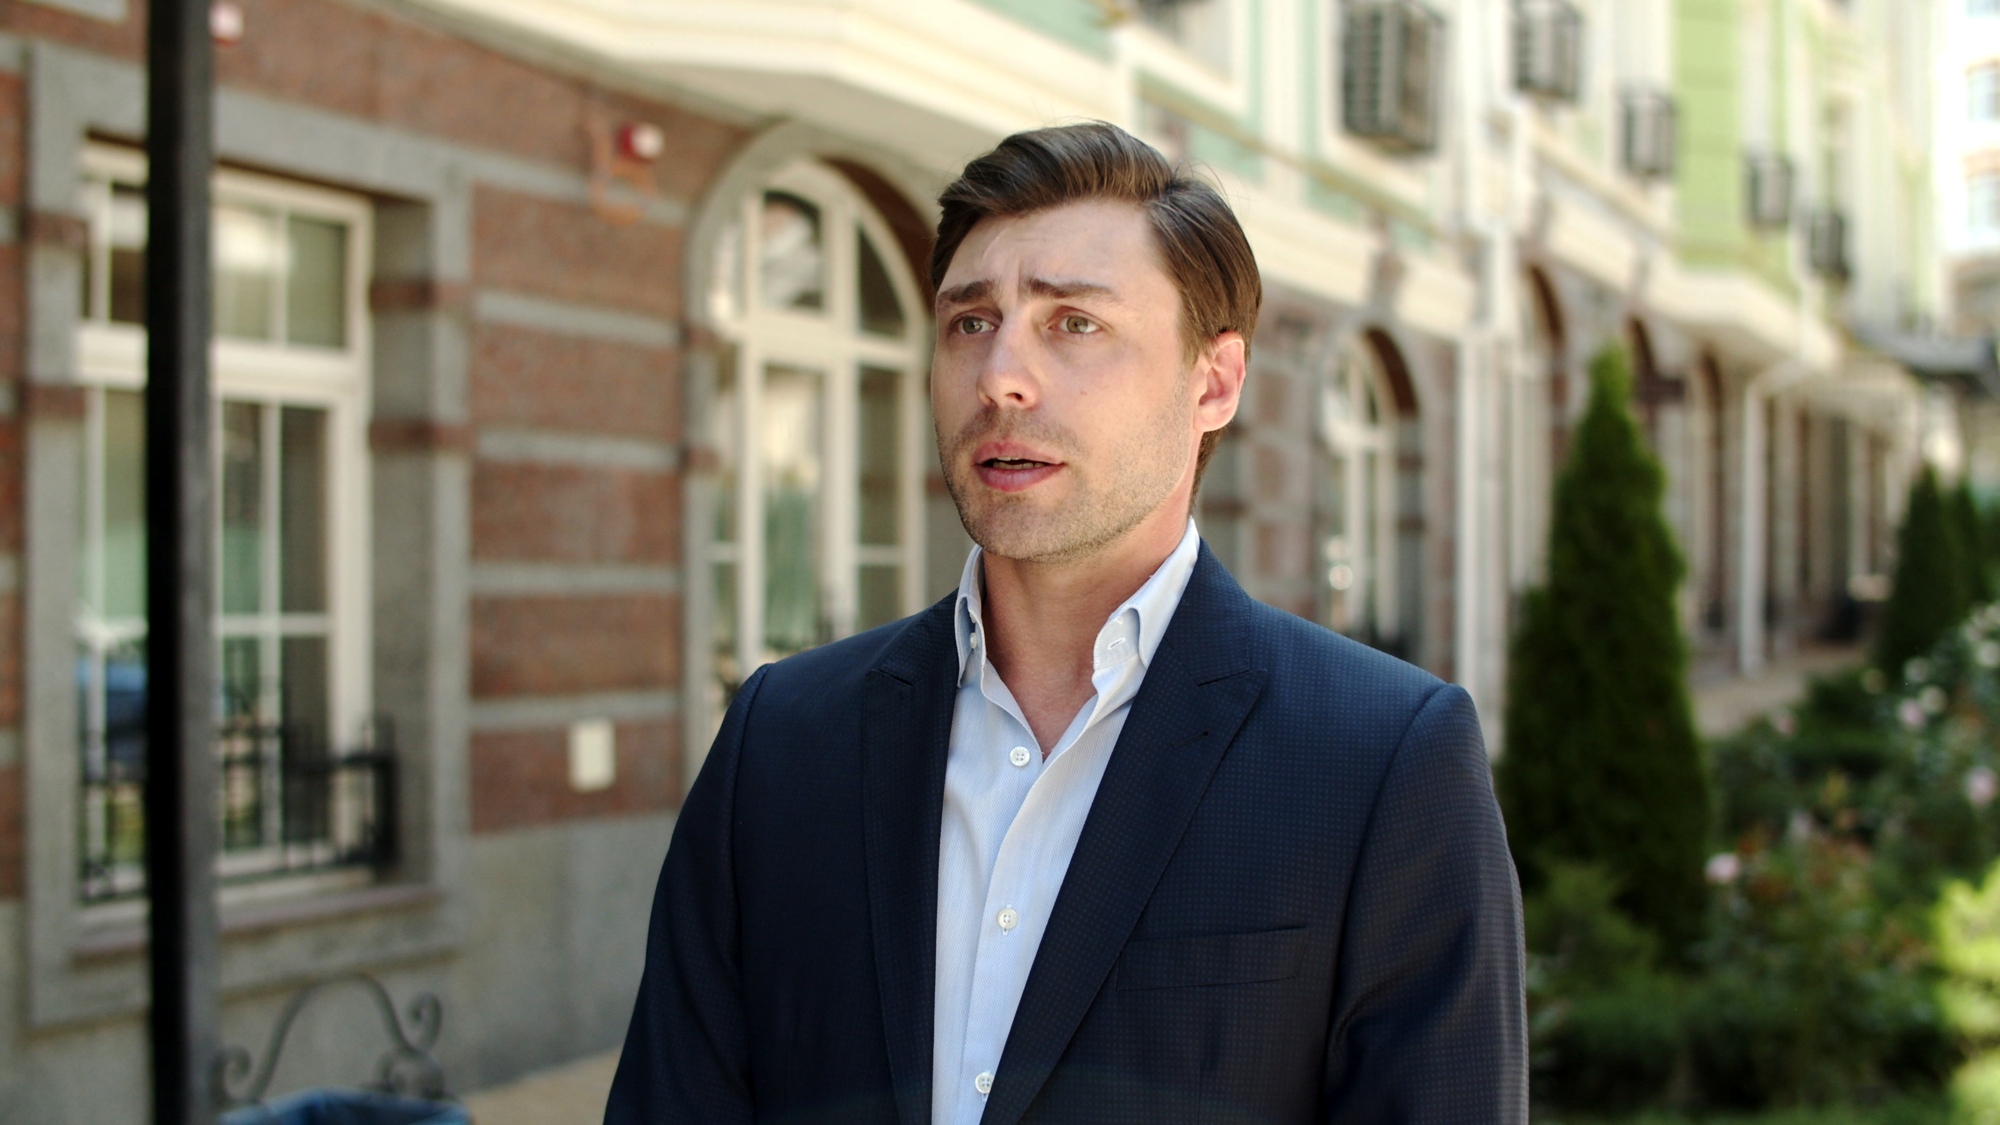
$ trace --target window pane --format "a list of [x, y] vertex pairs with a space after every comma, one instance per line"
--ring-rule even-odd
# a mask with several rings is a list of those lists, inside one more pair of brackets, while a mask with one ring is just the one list
[[902, 616], [900, 604], [900, 567], [885, 565], [865, 565], [860, 567], [857, 615], [857, 626], [861, 631], [898, 620]]
[[898, 491], [901, 463], [899, 373], [879, 368], [863, 367], [860, 377], [859, 430], [859, 501], [860, 543], [870, 545], [894, 545], [900, 543]]
[[279, 691], [282, 721], [289, 730], [295, 727], [300, 734], [320, 747], [326, 746], [330, 731], [328, 644], [326, 636], [287, 636], [282, 639], [280, 647], [281, 662]]
[[137, 862], [143, 860], [143, 782], [146, 754], [146, 660], [143, 640], [133, 640], [108, 650], [104, 659], [104, 777], [109, 783], [104, 814], [108, 857], [112, 863]]
[[222, 613], [256, 613], [262, 609], [262, 576], [264, 535], [262, 407], [250, 403], [226, 402], [222, 406], [221, 575]]
[[1969, 184], [1968, 197], [1970, 226], [1981, 231], [2000, 229], [2000, 176], [1987, 174], [1973, 178]]
[[1379, 577], [1373, 542], [1378, 503], [1379, 454], [1369, 450], [1359, 456], [1359, 508], [1354, 513], [1356, 538], [1367, 546], [1356, 552], [1356, 561], [1362, 565], [1361, 599], [1354, 624], [1357, 632], [1372, 643], [1375, 638], [1382, 609], [1378, 585]]
[[281, 538], [281, 607], [286, 613], [318, 613], [327, 610], [327, 411], [317, 408], [283, 407], [280, 420], [280, 453], [279, 527]]
[[280, 776], [283, 842], [301, 843], [327, 839], [331, 833], [331, 789], [325, 765], [331, 751], [327, 640], [319, 636], [289, 636], [281, 640], [281, 710], [283, 725], [279, 746], [282, 757]]
[[273, 747], [272, 732], [245, 723], [227, 728], [218, 733], [219, 781], [222, 822], [222, 847], [225, 853], [259, 849], [267, 842], [268, 783], [271, 777], [270, 751]]
[[120, 323], [141, 324], [144, 320], [144, 283], [147, 215], [143, 188], [126, 185], [112, 185], [108, 236], [109, 248], [109, 320]]
[[760, 270], [762, 302], [768, 307], [785, 310], [817, 311], [825, 307], [825, 256], [819, 207], [790, 193], [772, 191], [764, 195], [761, 223]]
[[283, 257], [275, 214], [267, 210], [223, 203], [214, 209], [214, 309], [215, 333], [219, 336], [268, 341], [273, 335], [273, 295]]
[[262, 721], [265, 716], [262, 696], [263, 682], [260, 641], [254, 637], [224, 637], [221, 643], [221, 717], [223, 727], [242, 727]]
[[732, 543], [736, 541], [738, 469], [740, 453], [738, 449], [739, 404], [737, 394], [736, 369], [737, 356], [733, 347], [726, 347], [717, 362], [716, 384], [711, 411], [711, 426], [718, 462], [715, 508], [715, 538], [717, 542]]
[[102, 672], [104, 691], [103, 731], [107, 764], [114, 773], [133, 778], [142, 777], [146, 750], [146, 701], [147, 671], [144, 639], [133, 639], [106, 650]]
[[143, 396], [138, 392], [107, 390], [103, 394], [104, 434], [102, 559], [103, 569], [103, 605], [99, 608], [107, 618], [140, 617], [146, 613], [145, 568], [146, 538], [145, 511], [145, 437]]
[[818, 517], [821, 471], [822, 376], [816, 371], [773, 364], [768, 368], [758, 429], [763, 473], [765, 574], [765, 645], [767, 658], [774, 659], [803, 650], [824, 640], [818, 575], [819, 539]]
[[293, 216], [288, 220], [289, 270], [287, 285], [287, 338], [290, 343], [339, 348], [346, 345], [346, 256], [347, 228], [345, 224]]
[[1968, 116], [1973, 121], [1990, 121], [2000, 116], [2000, 69], [1990, 65], [1973, 69], [1968, 76], [1968, 91], [1969, 95]]
[[720, 703], [726, 706], [745, 676], [737, 655], [738, 580], [736, 563], [724, 562], [714, 565], [713, 649], [716, 663], [716, 677], [721, 690]]
[[862, 331], [887, 336], [900, 337], [905, 331], [905, 317], [886, 265], [867, 236], [857, 229], [857, 240], [859, 248], [857, 276], [859, 324]]

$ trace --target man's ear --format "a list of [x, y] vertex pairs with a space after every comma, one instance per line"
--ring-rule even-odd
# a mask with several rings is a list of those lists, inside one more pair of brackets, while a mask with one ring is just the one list
[[1204, 433], [1221, 429], [1233, 419], [1239, 409], [1241, 393], [1247, 373], [1247, 343], [1241, 333], [1232, 330], [1220, 333], [1209, 342], [1196, 362], [1194, 374], [1197, 380], [1195, 409], [1197, 428]]

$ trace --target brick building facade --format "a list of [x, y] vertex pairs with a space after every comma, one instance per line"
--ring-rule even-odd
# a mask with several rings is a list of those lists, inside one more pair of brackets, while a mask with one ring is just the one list
[[[914, 611], [956, 583], [967, 543], [934, 469], [923, 387], [929, 332], [923, 270], [936, 193], [965, 160], [1011, 130], [1078, 116], [1116, 120], [1217, 176], [1257, 248], [1267, 294], [1243, 410], [1209, 469], [1197, 522], [1252, 595], [1368, 640], [1466, 684], [1494, 724], [1513, 599], [1537, 578], [1548, 491], [1594, 350], [1622, 340], [1640, 357], [1638, 409], [1669, 471], [1668, 514], [1691, 558], [1686, 617], [1712, 675], [1732, 675], [1827, 630], [1882, 564], [1901, 482], [1923, 437], [1909, 377], [1839, 340], [1842, 296], [1793, 268], [1800, 235], [1749, 228], [1737, 213], [1735, 103], [1691, 102], [1694, 172], [1632, 168], [1615, 139], [1626, 86], [1676, 89], [1675, 37], [1716, 15], [1712, 0], [1584, 4], [1607, 66], [1571, 104], [1529, 98], [1506, 74], [1510, 29], [1489, 0], [1432, 4], [1454, 23], [1431, 147], [1400, 151], [1341, 124], [1341, 13], [1360, 0], [799, 0], [631, 5], [605, 0], [242, 0], [246, 34], [218, 54], [216, 369], [226, 1039], [255, 1045], [297, 983], [349, 968], [444, 1000], [443, 1063], [460, 1090], [617, 1045], [629, 1013], [654, 878], [678, 807], [732, 687], [758, 663]], [[32, 1123], [137, 1120], [145, 1104], [143, 909], [132, 827], [144, 678], [135, 410], [142, 384], [142, 0], [14, 0], [0, 17], [0, 1117]], [[380, 1048], [371, 1011], [332, 997], [300, 1027], [277, 1086], [360, 1079]], [[1827, 35], [1859, 43], [1882, 4], [1814, 4]], [[1869, 251], [1854, 269], [1870, 285], [1904, 267]]]
[[[313, 723], [337, 753], [361, 739], [366, 718], [391, 719], [400, 787], [395, 860], [381, 871], [246, 872], [224, 894], [229, 1041], [258, 1044], [291, 985], [335, 969], [373, 971], [401, 997], [428, 988], [446, 999], [446, 1072], [461, 1089], [615, 1042], [628, 1015], [650, 888], [683, 787], [682, 754], [683, 250], [692, 213], [751, 135], [748, 120], [593, 79], [582, 68], [529, 63], [407, 14], [324, 0], [252, 0], [243, 41], [219, 52], [218, 270], [221, 331], [245, 330], [218, 345], [222, 472], [285, 474], [277, 493], [223, 486], [224, 559], [280, 514], [276, 567], [305, 548], [290, 529], [316, 515], [324, 529], [325, 605], [294, 605], [290, 571], [278, 619], [328, 617], [303, 633], [235, 638], [251, 665], [244, 709]], [[94, 817], [104, 816], [87, 763], [93, 743], [118, 766], [121, 658], [114, 638], [99, 658], [101, 729], [94, 730], [77, 604], [117, 631], [120, 564], [131, 561], [131, 528], [119, 523], [119, 424], [133, 395], [128, 216], [118, 209], [142, 177], [142, 14], [114, 2], [93, 12], [20, 3], [0, 20], [0, 537], [0, 1102], [9, 1121], [131, 1121], [145, 1112], [142, 913], [131, 894], [84, 892]], [[279, 1082], [360, 1080], [380, 1046], [371, 1013], [331, 998], [292, 1049]], [[672, 155], [639, 171], [612, 166], [601, 137], [634, 120], [665, 131]], [[569, 775], [572, 726], [610, 723], [614, 765], [580, 788]], [[306, 346], [308, 293], [331, 284], [353, 297], [343, 337]], [[307, 262], [301, 230], [336, 223], [350, 236], [340, 263]], [[263, 262], [284, 296], [243, 297], [260, 284], [258, 220], [283, 251]], [[349, 394], [328, 389], [341, 363], [359, 379]], [[230, 624], [238, 595], [223, 591], [225, 636], [254, 626]], [[317, 464], [298, 430], [325, 427]], [[271, 849], [249, 836], [225, 865]], [[316, 481], [327, 512], [291, 495]], [[258, 334], [281, 303], [290, 323]]]

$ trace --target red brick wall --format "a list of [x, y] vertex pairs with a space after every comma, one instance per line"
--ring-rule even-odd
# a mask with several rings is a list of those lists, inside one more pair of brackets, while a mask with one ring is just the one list
[[[588, 176], [594, 131], [637, 118], [662, 127], [670, 150], [652, 171], [661, 195], [692, 208], [744, 139], [743, 131], [675, 106], [649, 103], [508, 56], [365, 4], [328, 0], [244, 0], [246, 36], [217, 55], [222, 85]], [[680, 481], [671, 452], [682, 444], [680, 351], [471, 319], [468, 383], [470, 433], [453, 447], [477, 450], [482, 431], [532, 431], [586, 446], [595, 439], [651, 443], [663, 452], [658, 469], [473, 457], [471, 530], [474, 564], [674, 567], [681, 563]], [[677, 594], [659, 593], [480, 595], [470, 605], [473, 703], [554, 700], [554, 714], [598, 692], [679, 692], [682, 612]], [[452, 311], [471, 310], [481, 289], [495, 289], [679, 324], [682, 230], [656, 221], [617, 223], [582, 203], [474, 184], [473, 253], [467, 292], [455, 292]], [[471, 818], [476, 832], [501, 831], [566, 819], [641, 813], [674, 807], [680, 791], [679, 719], [666, 717], [617, 726], [618, 782], [604, 792], [578, 793], [569, 788], [565, 728], [480, 730], [471, 750]], [[0, 5], [0, 29], [136, 63], [143, 54], [143, 12], [116, 26], [29, 4]], [[18, 369], [21, 262], [13, 246], [0, 247], [0, 378]], [[0, 203], [18, 201], [21, 106], [19, 81], [0, 77]], [[11, 420], [0, 418], [0, 552], [18, 540], [18, 453]], [[16, 605], [0, 594], [0, 727], [17, 709]], [[0, 770], [0, 869], [12, 861], [9, 810], [10, 778]], [[0, 898], [12, 886], [0, 870]]]
[[678, 721], [616, 724], [616, 782], [606, 789], [577, 793], [569, 784], [566, 734], [560, 731], [496, 732], [475, 735], [472, 742], [473, 831], [483, 833], [523, 828], [565, 819], [643, 813], [678, 803], [681, 782]]

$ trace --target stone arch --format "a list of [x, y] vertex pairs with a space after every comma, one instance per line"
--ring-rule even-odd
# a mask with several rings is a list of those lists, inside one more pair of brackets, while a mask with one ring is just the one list
[[787, 167], [802, 159], [817, 159], [843, 176], [868, 200], [891, 229], [914, 277], [927, 286], [929, 241], [936, 214], [934, 200], [945, 182], [897, 155], [800, 122], [788, 121], [764, 130], [741, 149], [710, 186], [689, 220], [682, 264], [687, 323], [698, 331], [709, 327], [710, 315], [701, 297], [708, 289], [722, 232], [745, 198]]

